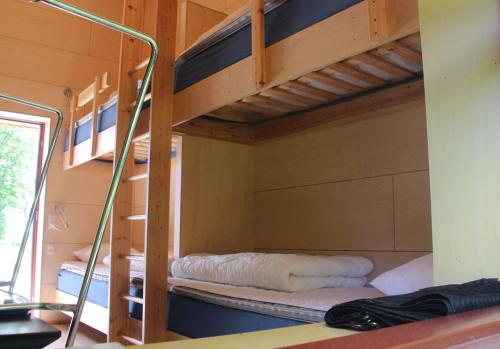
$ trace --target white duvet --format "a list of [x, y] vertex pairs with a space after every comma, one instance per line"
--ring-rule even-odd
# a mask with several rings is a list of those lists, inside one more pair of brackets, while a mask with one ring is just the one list
[[313, 290], [328, 287], [346, 287], [351, 288], [364, 286], [367, 280], [365, 276], [373, 270], [373, 263], [365, 257], [343, 256], [312, 256], [288, 254], [239, 253], [237, 254], [201, 256], [187, 256], [174, 261], [172, 265], [172, 276], [177, 277], [240, 286], [246, 286], [291, 292]]

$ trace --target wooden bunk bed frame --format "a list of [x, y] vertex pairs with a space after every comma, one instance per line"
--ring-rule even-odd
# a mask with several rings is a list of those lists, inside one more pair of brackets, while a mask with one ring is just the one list
[[[159, 319], [166, 319], [167, 262], [169, 215], [169, 202], [170, 164], [163, 155], [171, 148], [172, 132], [193, 134], [244, 143], [250, 143], [296, 131], [325, 122], [324, 117], [315, 116], [315, 108], [327, 105], [333, 112], [333, 118], [341, 118], [345, 115], [399, 99], [414, 98], [422, 93], [418, 12], [417, 0], [365, 0], [266, 48], [264, 44], [264, 0], [252, 0], [252, 55], [175, 94], [173, 88], [177, 0], [168, 1], [152, 0], [145, 2], [154, 7], [154, 35], [161, 49], [150, 93], [151, 107], [144, 111], [135, 133], [135, 140], [149, 149], [147, 176], [134, 176], [134, 156], [128, 156], [113, 208], [111, 230], [111, 257], [108, 340], [138, 344], [177, 339]], [[146, 68], [147, 62], [141, 61], [142, 46], [135, 40], [122, 35], [118, 89], [118, 113], [115, 126], [99, 134], [96, 129], [98, 109], [106, 90], [106, 75], [94, 78], [94, 83], [73, 99], [72, 106], [69, 149], [64, 156], [64, 167], [68, 169], [97, 158], [106, 158], [121, 151], [121, 143], [128, 126], [137, 84], [136, 74]], [[145, 220], [145, 262], [144, 297], [140, 299], [128, 295], [130, 260], [137, 257], [130, 256], [131, 220]], [[74, 147], [73, 128], [80, 108], [91, 102], [92, 133], [89, 140]], [[123, 24], [140, 29], [147, 4], [139, 0], [124, 0]], [[145, 214], [137, 215], [132, 212], [132, 183], [138, 180], [147, 180], [147, 200]], [[395, 53], [420, 69], [408, 70], [381, 58], [383, 54]], [[128, 301], [143, 304], [143, 322], [129, 318]], [[364, 63], [390, 75], [384, 79], [358, 68]], [[313, 86], [317, 83], [345, 92], [337, 93]], [[347, 81], [339, 76], [360, 81], [363, 87]], [[387, 91], [376, 90], [385, 86], [393, 86]], [[393, 85], [406, 80], [405, 85]]]

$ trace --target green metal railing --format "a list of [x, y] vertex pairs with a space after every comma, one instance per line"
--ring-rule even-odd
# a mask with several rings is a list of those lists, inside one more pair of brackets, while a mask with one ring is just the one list
[[[68, 311], [73, 310], [74, 315], [71, 322], [66, 343], [66, 347], [72, 346], [74, 343], [84, 305], [88, 292], [97, 260], [98, 255], [104, 235], [107, 224], [122, 175], [126, 160], [133, 138], [134, 132], [136, 128], [148, 88], [151, 82], [153, 72], [158, 56], [158, 47], [154, 39], [140, 32], [115, 22], [88, 12], [76, 7], [57, 0], [33, 0], [30, 2], [42, 2], [64, 11], [131, 36], [150, 44], [151, 52], [149, 61], [137, 98], [130, 122], [123, 143], [121, 152], [115, 164], [115, 169], [103, 210], [86, 270], [78, 299], [76, 305], [58, 305]], [[41, 309], [39, 305], [35, 304], [28, 304], [23, 306], [12, 306], [9, 308], [22, 309]], [[48, 304], [44, 303], [42, 309], [50, 310], [57, 310], [58, 306], [48, 309]]]
[[2, 99], [32, 107], [55, 114], [57, 118], [57, 123], [49, 144], [48, 151], [37, 185], [36, 185], [34, 198], [31, 207], [19, 249], [16, 261], [10, 281], [0, 281], [0, 287], [9, 286], [8, 294], [13, 295], [14, 289], [20, 269], [22, 261], [30, 234], [32, 225], [35, 217], [38, 204], [47, 175], [49, 167], [60, 133], [63, 121], [63, 115], [58, 109], [45, 105], [40, 104], [10, 95], [0, 93], [0, 99]]

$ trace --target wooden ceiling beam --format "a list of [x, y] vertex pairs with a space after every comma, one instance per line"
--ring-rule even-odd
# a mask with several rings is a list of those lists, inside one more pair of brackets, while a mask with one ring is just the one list
[[392, 42], [384, 45], [376, 49], [377, 52], [383, 55], [389, 53], [393, 52], [408, 61], [419, 66], [422, 66], [422, 58], [421, 54], [402, 44], [397, 42]]
[[289, 88], [297, 90], [313, 95], [330, 100], [330, 101], [338, 99], [342, 97], [342, 96], [323, 90], [310, 86], [300, 81], [294, 80], [296, 81], [290, 81], [280, 85], [280, 88], [285, 87], [285, 88]]
[[254, 112], [259, 114], [271, 116], [280, 116], [286, 113], [275, 110], [265, 108], [248, 103], [243, 102], [239, 101], [239, 102], [232, 103], [230, 106], [235, 108]]
[[351, 77], [356, 79], [367, 83], [373, 87], [381, 86], [387, 83], [386, 81], [370, 74], [360, 71], [344, 63], [336, 63], [331, 65], [324, 69], [327, 73], [334, 72], [340, 73]]
[[353, 94], [358, 93], [364, 90], [364, 89], [358, 86], [339, 80], [321, 72], [311, 72], [313, 73], [306, 74], [303, 78], [316, 81], [348, 92], [348, 94]]
[[176, 126], [172, 130], [177, 134], [186, 134], [203, 137], [216, 139], [238, 143], [247, 144], [254, 144], [254, 129], [252, 126], [248, 125], [233, 123], [214, 121], [201, 118], [197, 118]]
[[262, 95], [267, 95], [272, 96], [279, 97], [286, 100], [298, 103], [307, 107], [312, 107], [322, 103], [321, 101], [293, 93], [279, 87], [274, 88], [270, 89], [261, 92]]
[[208, 116], [235, 122], [256, 122], [265, 119], [260, 115], [253, 113], [243, 112], [231, 109], [227, 107], [223, 107], [211, 112], [207, 114]]
[[356, 65], [362, 63], [369, 65], [392, 75], [397, 79], [404, 79], [409, 78], [414, 76], [413, 74], [386, 61], [378, 57], [368, 53], [361, 53], [347, 60], [347, 63], [351, 65]]
[[245, 100], [248, 100], [255, 103], [272, 106], [292, 112], [296, 110], [299, 110], [305, 108], [298, 105], [284, 102], [259, 95], [254, 95], [252, 96], [246, 97]]

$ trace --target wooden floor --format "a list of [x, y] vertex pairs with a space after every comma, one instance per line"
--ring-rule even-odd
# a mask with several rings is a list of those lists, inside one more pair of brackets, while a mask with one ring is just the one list
[[[100, 343], [106, 343], [106, 336], [103, 334], [83, 324], [81, 324], [76, 340], [74, 345], [75, 347], [88, 346]], [[62, 331], [61, 337], [57, 341], [46, 347], [46, 349], [57, 349], [64, 348], [67, 336], [69, 324], [58, 324], [52, 325]]]

